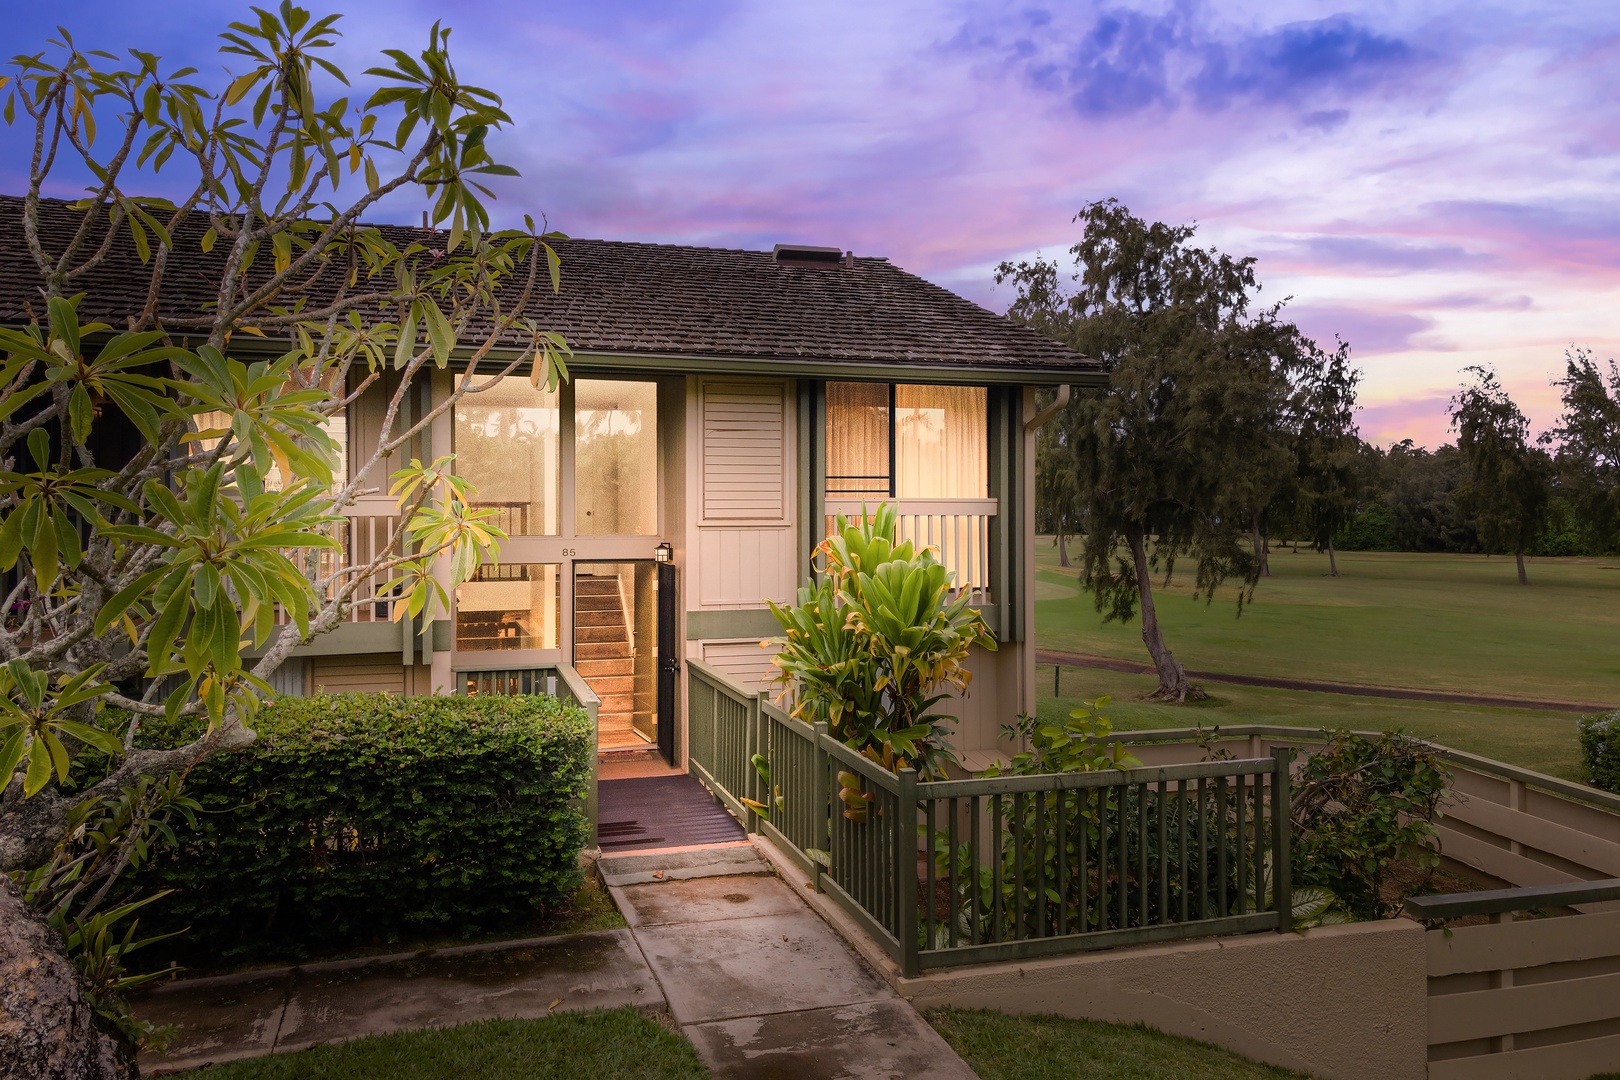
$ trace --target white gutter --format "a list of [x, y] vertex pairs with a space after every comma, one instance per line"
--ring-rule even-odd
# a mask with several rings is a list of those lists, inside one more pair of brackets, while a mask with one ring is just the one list
[[1047, 423], [1061, 410], [1069, 404], [1071, 396], [1071, 384], [1063, 384], [1058, 386], [1056, 396], [1053, 402], [1041, 410], [1024, 425], [1025, 433], [1032, 433]]

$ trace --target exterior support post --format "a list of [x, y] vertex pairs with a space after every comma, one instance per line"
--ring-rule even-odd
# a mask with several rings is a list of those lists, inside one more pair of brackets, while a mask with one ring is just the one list
[[894, 842], [896, 885], [895, 893], [897, 906], [896, 928], [900, 947], [900, 964], [902, 975], [908, 978], [917, 977], [919, 970], [918, 948], [917, 811], [916, 771], [908, 767], [898, 770], [898, 792]]
[[1273, 899], [1278, 912], [1278, 933], [1292, 932], [1291, 831], [1291, 799], [1290, 795], [1292, 750], [1289, 746], [1274, 746], [1272, 750], [1276, 770], [1273, 776], [1272, 805], [1271, 811], [1272, 827]]

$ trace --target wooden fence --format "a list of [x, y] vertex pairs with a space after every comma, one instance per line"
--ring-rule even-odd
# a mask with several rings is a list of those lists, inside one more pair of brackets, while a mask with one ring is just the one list
[[907, 976], [923, 969], [1063, 953], [1142, 942], [1291, 928], [1290, 830], [1273, 825], [1288, 818], [1289, 749], [1252, 759], [1085, 773], [922, 781], [909, 768], [890, 773], [819, 729], [797, 721], [700, 662], [688, 661], [689, 769], [753, 830], [768, 837], [895, 959]]
[[[1440, 853], [1504, 884], [1524, 887], [1571, 884], [1620, 876], [1620, 795], [1435, 744], [1435, 749], [1452, 774], [1453, 797], [1444, 803], [1436, 823]], [[1148, 764], [1172, 765], [1202, 759], [1208, 747], [1255, 758], [1283, 746], [1306, 752], [1323, 741], [1321, 730], [1269, 725], [1223, 726], [1218, 732], [1172, 729], [1119, 733], [1112, 736]]]
[[[1527, 1076], [1544, 1080], [1578, 1080], [1613, 1069], [1620, 1060], [1620, 911], [1514, 919], [1519, 912], [1565, 912], [1620, 900], [1620, 878], [1570, 885], [1543, 886], [1408, 899], [1405, 912], [1432, 927], [1427, 935], [1428, 1015], [1428, 1074], [1431, 1080], [1505, 1080]], [[1445, 921], [1487, 915], [1489, 924], [1446, 927]]]

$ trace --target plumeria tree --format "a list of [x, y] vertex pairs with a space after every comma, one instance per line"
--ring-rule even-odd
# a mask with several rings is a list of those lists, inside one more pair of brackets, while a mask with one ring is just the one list
[[[81, 49], [65, 31], [41, 53], [16, 56], [0, 88], [5, 120], [33, 133], [18, 221], [38, 283], [23, 323], [0, 329], [0, 551], [5, 619], [0, 628], [0, 1073], [48, 1078], [133, 1075], [133, 1053], [107, 1021], [119, 982], [106, 928], [107, 879], [144, 855], [179, 795], [175, 779], [203, 756], [248, 743], [268, 679], [294, 647], [341, 624], [369, 581], [388, 579], [396, 619], [424, 617], [505, 538], [441, 459], [409, 458], [437, 417], [513, 372], [551, 386], [567, 375], [565, 341], [524, 317], [531, 296], [560, 287], [560, 260], [540, 230], [490, 232], [487, 178], [514, 173], [492, 157], [487, 140], [511, 122], [496, 94], [463, 81], [450, 59], [450, 31], [435, 24], [419, 50], [388, 49], [357, 85], [329, 59], [339, 24], [286, 3], [230, 25], [221, 38], [229, 73], [214, 82], [135, 48], [119, 54]], [[367, 561], [349, 558], [333, 537], [347, 505], [379, 486], [396, 496], [399, 524]], [[329, 424], [363, 394], [387, 391], [381, 425], [366, 445], [341, 447]], [[377, 229], [364, 220], [415, 191], [435, 231]], [[192, 716], [198, 737], [182, 746], [142, 747], [141, 720]], [[449, 393], [423, 393], [430, 373], [454, 367]], [[66, 202], [45, 197], [81, 183], [82, 196]], [[103, 286], [113, 265], [121, 271], [116, 296]]]

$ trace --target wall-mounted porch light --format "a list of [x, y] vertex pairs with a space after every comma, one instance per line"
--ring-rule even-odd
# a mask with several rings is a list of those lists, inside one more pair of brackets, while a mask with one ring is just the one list
[[659, 544], [655, 549], [655, 560], [659, 563], [668, 563], [672, 561], [673, 553], [672, 545], [667, 541]]

